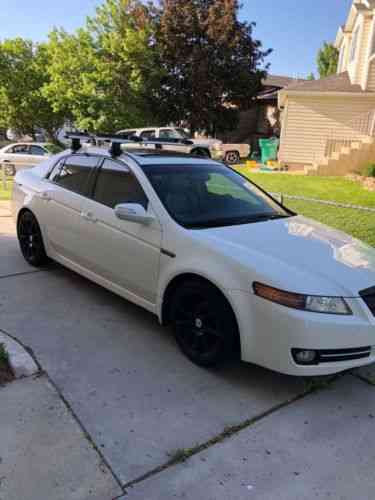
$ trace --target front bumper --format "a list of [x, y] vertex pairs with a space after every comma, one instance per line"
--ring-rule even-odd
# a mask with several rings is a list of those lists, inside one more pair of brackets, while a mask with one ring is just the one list
[[[302, 376], [326, 375], [369, 364], [375, 362], [375, 318], [367, 307], [362, 299], [346, 299], [353, 312], [353, 316], [343, 316], [313, 313], [291, 309], [265, 300], [250, 293], [238, 291], [231, 291], [230, 296], [238, 319], [241, 337], [242, 359], [286, 374]], [[344, 356], [340, 359], [333, 356], [334, 362], [327, 359], [314, 365], [303, 366], [296, 363], [292, 354], [293, 349], [315, 350], [328, 352], [332, 351], [363, 348], [369, 348], [369, 356], [358, 359], [350, 359]]]

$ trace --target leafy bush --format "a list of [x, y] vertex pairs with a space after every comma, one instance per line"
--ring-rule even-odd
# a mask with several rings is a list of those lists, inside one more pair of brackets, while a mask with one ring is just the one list
[[8, 354], [3, 343], [0, 343], [0, 363], [6, 363], [8, 360]]
[[375, 177], [375, 163], [370, 163], [372, 164], [369, 164], [363, 169], [362, 174], [363, 175], [366, 177]]

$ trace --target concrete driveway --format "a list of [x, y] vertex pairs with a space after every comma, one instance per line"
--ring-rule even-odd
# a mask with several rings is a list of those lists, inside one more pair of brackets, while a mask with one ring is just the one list
[[145, 500], [179, 498], [226, 500], [248, 498], [274, 499], [331, 498], [353, 499], [354, 488], [360, 488], [359, 499], [373, 498], [375, 455], [375, 390], [370, 384], [373, 374], [372, 367], [357, 374], [347, 374], [312, 393], [310, 381], [284, 376], [250, 365], [234, 363], [218, 371], [208, 371], [196, 367], [181, 355], [169, 331], [160, 327], [155, 317], [81, 277], [56, 265], [41, 271], [29, 268], [20, 257], [13, 224], [8, 216], [0, 218], [0, 329], [14, 336], [31, 349], [78, 421], [130, 498]]

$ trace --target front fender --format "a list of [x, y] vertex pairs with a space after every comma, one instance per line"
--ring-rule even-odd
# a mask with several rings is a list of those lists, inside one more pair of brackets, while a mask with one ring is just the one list
[[[231, 289], [235, 280], [235, 273], [227, 266], [220, 265], [219, 261], [211, 262], [208, 266], [204, 260], [192, 259], [184, 259], [184, 264], [176, 260], [171, 261], [164, 267], [162, 262], [157, 298], [157, 312], [160, 323], [162, 320], [162, 315], [165, 292], [174, 279], [184, 275], [193, 275], [208, 281], [218, 289], [225, 296], [232, 308], [236, 317], [238, 312], [235, 304], [230, 293]], [[163, 260], [169, 258], [163, 256]]]

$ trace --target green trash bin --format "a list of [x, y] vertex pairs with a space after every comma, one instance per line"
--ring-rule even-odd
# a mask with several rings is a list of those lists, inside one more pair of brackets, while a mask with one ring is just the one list
[[273, 139], [259, 139], [259, 143], [261, 151], [261, 160], [263, 164], [264, 164], [268, 163], [266, 162], [272, 160], [277, 160], [278, 151], [279, 145], [279, 139], [275, 138], [271, 138]]

